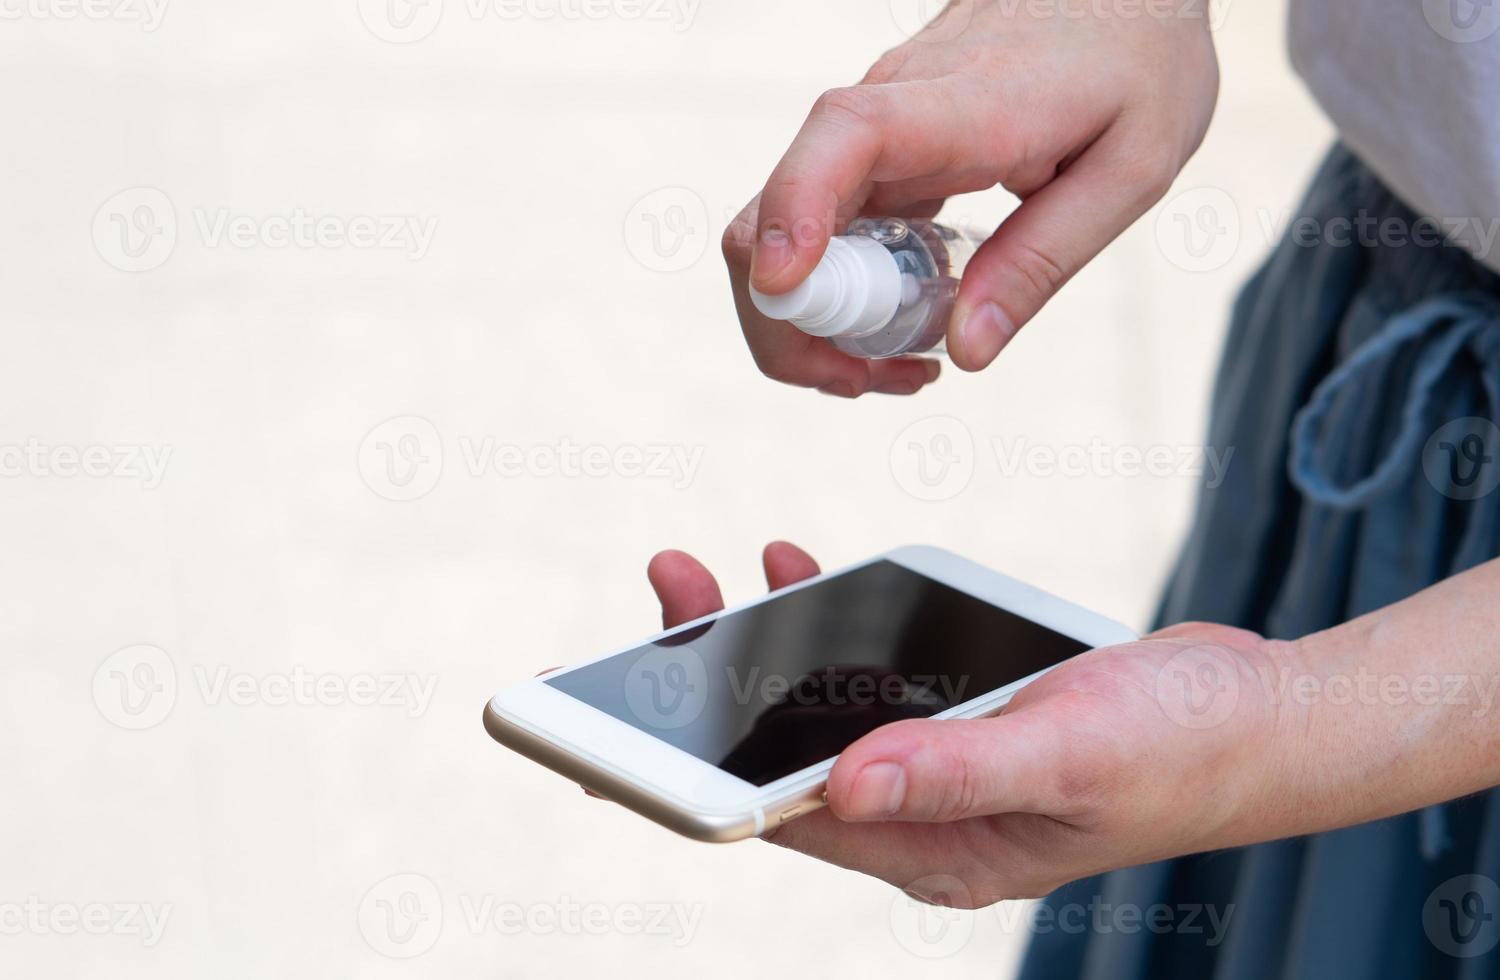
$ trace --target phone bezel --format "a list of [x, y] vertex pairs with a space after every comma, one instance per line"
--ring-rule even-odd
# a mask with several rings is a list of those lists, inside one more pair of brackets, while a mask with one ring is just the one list
[[[535, 747], [546, 742], [546, 751], [526, 753], [557, 770], [559, 755], [578, 760], [566, 775], [584, 780], [596, 773], [618, 790], [624, 783], [685, 819], [697, 815], [705, 827], [749, 822], [744, 835], [761, 833], [768, 825], [767, 815], [788, 800], [807, 800], [809, 791], [821, 787], [837, 757], [833, 757], [762, 786], [751, 784], [545, 683], [550, 678], [632, 651], [703, 624], [880, 561], [889, 561], [1073, 638], [1091, 648], [1131, 641], [1138, 636], [1124, 625], [942, 549], [910, 545], [816, 576], [576, 664], [504, 689], [488, 702], [486, 724], [499, 739], [503, 728]], [[997, 712], [1020, 688], [1053, 668], [1049, 667], [933, 716], [939, 718], [980, 717]], [[660, 821], [659, 807], [632, 807]], [[607, 794], [607, 787], [590, 786]]]

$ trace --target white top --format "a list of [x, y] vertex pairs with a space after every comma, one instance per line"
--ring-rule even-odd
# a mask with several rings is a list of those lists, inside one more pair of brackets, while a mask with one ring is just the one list
[[862, 337], [883, 329], [894, 317], [903, 298], [906, 283], [895, 259], [885, 246], [866, 236], [833, 236], [824, 255], [806, 279], [784, 294], [766, 294], [752, 287], [750, 291], [753, 304], [766, 317], [790, 322], [806, 333], [821, 337]]
[[1436, 221], [1447, 235], [1490, 267], [1500, 271], [1500, 70], [1500, 0], [1291, 0], [1289, 35], [1292, 62], [1338, 130], [1342, 139], [1412, 210]]

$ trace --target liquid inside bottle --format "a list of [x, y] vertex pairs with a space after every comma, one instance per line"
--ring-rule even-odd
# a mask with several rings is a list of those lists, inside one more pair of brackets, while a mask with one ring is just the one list
[[833, 239], [826, 254], [806, 280], [785, 294], [770, 295], [751, 289], [752, 299], [762, 314], [789, 322], [808, 333], [827, 338], [836, 348], [858, 357], [874, 359], [941, 350], [963, 269], [985, 237], [932, 222], [890, 217], [861, 217], [852, 222], [844, 235]]

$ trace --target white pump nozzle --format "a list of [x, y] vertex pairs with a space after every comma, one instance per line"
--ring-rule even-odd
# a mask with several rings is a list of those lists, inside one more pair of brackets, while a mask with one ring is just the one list
[[861, 337], [878, 331], [890, 323], [900, 306], [903, 290], [903, 277], [894, 257], [882, 244], [868, 237], [855, 235], [832, 238], [823, 257], [805, 280], [784, 294], [770, 295], [751, 288], [751, 298], [756, 308], [767, 317], [790, 322], [805, 333], [822, 337]]

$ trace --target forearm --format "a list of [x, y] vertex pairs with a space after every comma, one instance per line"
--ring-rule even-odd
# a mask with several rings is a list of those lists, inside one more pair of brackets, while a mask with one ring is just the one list
[[1275, 749], [1269, 762], [1277, 777], [1268, 781], [1263, 803], [1291, 834], [1344, 826], [1397, 814], [1500, 785], [1500, 562], [1496, 560], [1445, 581], [1396, 604], [1283, 647], [1274, 676], [1259, 679], [1275, 708]]

